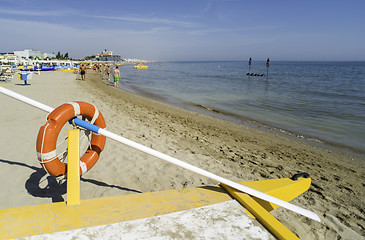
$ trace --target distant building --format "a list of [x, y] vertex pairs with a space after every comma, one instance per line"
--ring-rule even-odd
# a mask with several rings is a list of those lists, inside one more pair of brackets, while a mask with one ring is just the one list
[[56, 58], [56, 55], [53, 53], [42, 53], [42, 57], [43, 59], [50, 58], [48, 59]]
[[106, 50], [103, 50], [101, 54], [99, 54], [95, 55], [95, 60], [100, 61], [113, 61], [118, 62], [116, 61], [121, 61], [121, 57], [118, 55], [113, 55], [113, 52], [109, 50], [105, 49]]
[[0, 64], [15, 64], [15, 61], [16, 63], [18, 57], [12, 53], [0, 53]]
[[14, 51], [14, 55], [15, 55], [21, 58], [27, 58], [25, 59], [34, 58], [54, 58], [56, 57], [54, 53], [43, 53], [38, 50], [28, 49], [26, 49], [22, 51]]
[[131, 63], [143, 63], [152, 62], [152, 61], [140, 59], [133, 59], [127, 58], [129, 59], [124, 59], [124, 61]]
[[107, 49], [106, 49], [102, 51], [102, 54], [109, 55], [113, 55], [113, 52]]

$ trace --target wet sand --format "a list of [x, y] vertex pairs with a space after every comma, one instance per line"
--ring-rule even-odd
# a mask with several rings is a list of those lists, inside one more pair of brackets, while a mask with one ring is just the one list
[[[234, 181], [257, 180], [286, 177], [290, 177], [299, 172], [308, 172], [313, 180], [310, 190], [291, 202], [314, 211], [320, 216], [322, 222], [318, 223], [281, 208], [273, 211], [273, 215], [302, 239], [361, 239], [365, 234], [365, 198], [364, 189], [365, 175], [364, 158], [329, 148], [323, 148], [294, 138], [231, 122], [172, 106], [115, 88], [99, 74], [88, 71], [86, 81], [81, 81], [79, 76], [66, 72], [45, 72], [34, 76], [30, 86], [15, 85], [22, 82], [14, 79], [9, 83], [0, 83], [4, 87], [54, 107], [66, 102], [77, 100], [89, 102], [97, 106], [104, 116], [108, 130], [142, 144]], [[5, 208], [66, 200], [65, 184], [59, 185], [52, 177], [48, 177], [40, 166], [36, 158], [35, 143], [39, 128], [46, 122], [46, 113], [12, 99], [6, 96], [0, 95], [0, 106], [2, 110], [0, 117], [2, 136], [0, 142], [0, 175], [4, 189], [0, 194], [0, 207]], [[186, 187], [218, 184], [213, 181], [117, 143], [109, 139], [99, 161], [89, 172], [81, 177], [81, 198], [91, 198]]]

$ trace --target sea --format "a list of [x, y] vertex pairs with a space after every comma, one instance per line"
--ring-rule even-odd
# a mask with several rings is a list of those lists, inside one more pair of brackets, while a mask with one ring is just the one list
[[265, 61], [252, 62], [250, 68], [247, 61], [222, 61], [192, 62], [185, 61], [181, 62], [155, 62], [146, 64], [150, 68], [143, 70], [134, 69], [132, 64], [120, 67], [122, 79], [119, 84], [120, 88], [183, 108], [204, 113], [243, 124], [248, 124], [270, 129], [275, 129], [280, 132], [311, 141], [342, 148], [357, 152], [363, 155], [365, 151], [365, 62], [307, 62], [271, 61], [268, 68]]

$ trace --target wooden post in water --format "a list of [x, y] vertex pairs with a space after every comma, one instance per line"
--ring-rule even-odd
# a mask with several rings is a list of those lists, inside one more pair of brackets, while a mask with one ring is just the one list
[[252, 59], [251, 58], [250, 56], [249, 61], [249, 74], [250, 72], [250, 68]]
[[270, 63], [270, 61], [268, 57], [267, 60], [266, 64], [267, 70], [267, 80], [268, 78], [269, 73], [268, 72], [270, 71], [268, 71]]

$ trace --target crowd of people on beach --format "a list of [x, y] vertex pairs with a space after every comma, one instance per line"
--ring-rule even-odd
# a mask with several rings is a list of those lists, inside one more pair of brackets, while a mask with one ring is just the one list
[[[93, 69], [95, 73], [96, 72], [102, 73], [104, 69], [104, 73], [107, 80], [110, 81], [110, 76], [112, 72], [111, 67], [111, 66], [107, 64], [106, 65], [98, 64], [94, 64], [92, 68]], [[114, 68], [113, 73], [113, 77], [114, 87], [118, 87], [118, 85], [120, 77], [120, 72], [118, 68], [118, 65], [115, 65]], [[86, 70], [87, 68], [85, 64], [80, 64], [79, 71], [79, 72], [81, 76], [81, 80], [85, 81], [86, 79]]]

